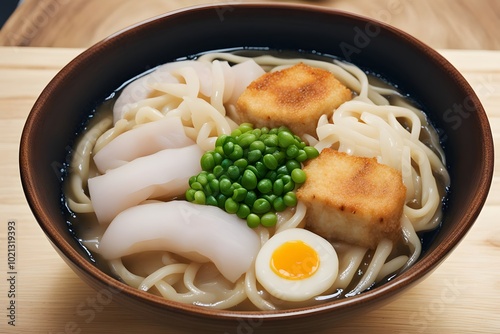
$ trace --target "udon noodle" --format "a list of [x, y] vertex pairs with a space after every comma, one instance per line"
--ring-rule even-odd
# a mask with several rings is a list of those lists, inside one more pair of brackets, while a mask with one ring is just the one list
[[[304, 58], [288, 59], [265, 55], [251, 58], [266, 72], [280, 70], [300, 62], [329, 71], [354, 93], [354, 98], [335, 110], [332, 117], [322, 116], [318, 122], [315, 135], [307, 135], [302, 139], [320, 151], [327, 147], [356, 156], [376, 158], [378, 162], [400, 170], [407, 190], [401, 223], [401, 236], [399, 244], [383, 239], [373, 251], [363, 247], [337, 242], [332, 243], [338, 255], [339, 269], [335, 282], [327, 291], [305, 302], [286, 302], [270, 295], [258, 282], [254, 266], [233, 283], [222, 277], [213, 263], [192, 261], [167, 251], [155, 251], [141, 252], [108, 261], [111, 272], [128, 285], [162, 296], [169, 300], [221, 309], [245, 309], [272, 310], [320, 303], [328, 300], [356, 295], [412, 266], [418, 259], [422, 251], [419, 233], [437, 228], [441, 221], [441, 203], [449, 183], [444, 156], [437, 134], [422, 111], [412, 106], [392, 87], [375, 82], [363, 71], [354, 65], [337, 60], [315, 60]], [[82, 243], [94, 254], [99, 254], [99, 241], [106, 227], [95, 222], [94, 210], [88, 189], [88, 179], [100, 174], [92, 160], [96, 155], [120, 135], [132, 129], [170, 117], [179, 117], [187, 135], [204, 151], [212, 150], [217, 136], [229, 133], [238, 126], [235, 115], [235, 100], [243, 88], [236, 87], [240, 79], [230, 81], [226, 75], [229, 65], [242, 64], [250, 58], [230, 53], [209, 53], [199, 56], [197, 60], [174, 66], [163, 72], [159, 70], [132, 82], [129, 86], [128, 97], [122, 96], [109, 103], [102, 108], [108, 111], [99, 112], [89, 127], [81, 134], [74, 148], [65, 190], [66, 205], [79, 219], [78, 225], [89, 219], [90, 233], [79, 235]], [[307, 208], [300, 200], [295, 208], [278, 214], [278, 222], [275, 228], [254, 228], [262, 246], [274, 235], [288, 229], [302, 227]], [[180, 79], [178, 83], [167, 83], [162, 79], [168, 74]], [[245, 76], [245, 66], [237, 74]], [[209, 88], [203, 80], [212, 80]], [[196, 63], [206, 64], [201, 70]]]

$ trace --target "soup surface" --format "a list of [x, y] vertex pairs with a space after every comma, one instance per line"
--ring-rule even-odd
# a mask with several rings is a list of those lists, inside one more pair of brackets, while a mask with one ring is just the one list
[[126, 83], [93, 111], [75, 142], [64, 182], [63, 195], [69, 228], [89, 254], [89, 258], [104, 271], [130, 285], [171, 300], [205, 307], [241, 310], [273, 310], [307, 306], [356, 295], [385, 282], [414, 264], [439, 228], [442, 216], [442, 205], [449, 183], [444, 153], [437, 134], [424, 113], [409, 97], [381, 77], [335, 58], [303, 53], [254, 50], [232, 50], [223, 52], [210, 52], [167, 63]]

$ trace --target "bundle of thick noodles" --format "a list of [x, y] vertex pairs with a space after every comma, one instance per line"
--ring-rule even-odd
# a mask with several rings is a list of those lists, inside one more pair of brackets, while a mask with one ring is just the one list
[[[68, 206], [83, 222], [92, 214], [96, 219], [91, 236], [81, 236], [83, 244], [106, 260], [114, 274], [127, 284], [174, 301], [215, 308], [274, 310], [314, 304], [338, 298], [356, 295], [413, 265], [419, 258], [422, 246], [417, 232], [435, 229], [441, 222], [441, 203], [449, 183], [444, 156], [436, 133], [422, 112], [412, 106], [394, 89], [377, 86], [356, 66], [335, 60], [285, 59], [268, 56], [249, 58], [227, 53], [208, 53], [195, 60], [168, 63], [129, 83], [114, 101], [112, 110], [105, 112], [81, 135], [74, 150], [65, 192]], [[250, 228], [240, 214], [224, 208], [191, 203], [187, 199], [193, 176], [201, 172], [200, 160], [208, 152], [216, 152], [217, 138], [226, 138], [248, 126], [238, 127], [243, 122], [253, 123], [258, 134], [268, 134], [269, 129], [285, 126], [303, 141], [320, 152], [318, 158], [300, 159], [306, 182], [290, 191], [299, 201], [276, 209], [277, 223]]]

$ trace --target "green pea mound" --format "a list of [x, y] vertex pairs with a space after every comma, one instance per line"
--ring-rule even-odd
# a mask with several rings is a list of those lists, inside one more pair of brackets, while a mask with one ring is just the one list
[[267, 227], [273, 227], [277, 221], [276, 212], [280, 212], [297, 205], [297, 199], [295, 193], [296, 188], [306, 181], [306, 174], [301, 168], [303, 162], [318, 156], [319, 152], [313, 147], [309, 146], [285, 127], [273, 128], [254, 128], [252, 124], [243, 123], [229, 135], [222, 135], [217, 138], [214, 150], [206, 152], [200, 159], [202, 171], [189, 179], [189, 189], [184, 193], [187, 201], [199, 204], [216, 206], [247, 221], [248, 226], [254, 228], [260, 225]]

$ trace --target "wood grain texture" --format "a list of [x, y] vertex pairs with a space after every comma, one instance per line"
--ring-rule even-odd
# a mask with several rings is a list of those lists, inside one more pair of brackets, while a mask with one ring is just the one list
[[[25, 0], [0, 31], [0, 45], [17, 46], [87, 47], [123, 28], [154, 16], [189, 6], [203, 4], [227, 3], [230, 1], [198, 0], [150, 0], [146, 1], [124, 0]], [[495, 50], [500, 49], [500, 0], [370, 0], [332, 0], [298, 1], [274, 1], [268, 0], [263, 2], [290, 2], [315, 5], [349, 11], [383, 21], [411, 34], [434, 48], [459, 49], [474, 49]], [[248, 2], [248, 0], [240, 0], [235, 2]]]
[[[0, 333], [179, 333], [119, 304], [87, 286], [78, 278], [56, 253], [37, 224], [25, 200], [19, 178], [18, 156], [19, 140], [25, 120], [38, 95], [56, 72], [84, 49], [36, 48], [0, 47], [0, 262], [2, 269], [0, 284], [0, 306], [3, 310], [0, 325]], [[474, 226], [462, 242], [440, 267], [424, 281], [384, 307], [375, 309], [361, 318], [339, 323], [333, 328], [320, 334], [333, 333], [434, 333], [439, 334], [500, 333], [500, 318], [498, 314], [500, 294], [500, 226], [497, 222], [500, 215], [500, 157], [496, 157], [495, 169], [492, 187], [484, 208]], [[500, 51], [452, 51], [443, 50], [442, 54], [460, 70], [478, 94], [488, 114], [496, 147], [500, 146]], [[6, 277], [7, 250], [7, 221], [16, 221], [17, 272], [16, 301], [16, 328], [8, 326], [6, 316], [8, 283]], [[245, 332], [235, 324], [234, 333]]]

